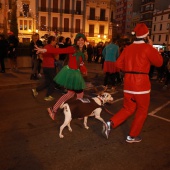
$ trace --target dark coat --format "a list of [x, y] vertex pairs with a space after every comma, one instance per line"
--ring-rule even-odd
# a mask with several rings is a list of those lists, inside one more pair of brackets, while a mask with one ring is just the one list
[[70, 100], [66, 103], [68, 103], [72, 114], [72, 118], [74, 119], [75, 118], [84, 118], [85, 116], [89, 116], [94, 110], [101, 107], [101, 106], [98, 105], [93, 99], [89, 99], [90, 101], [90, 103], [84, 103], [80, 100]]

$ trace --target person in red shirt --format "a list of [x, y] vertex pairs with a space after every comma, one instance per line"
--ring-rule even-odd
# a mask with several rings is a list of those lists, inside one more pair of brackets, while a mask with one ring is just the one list
[[131, 143], [135, 142], [139, 142], [142, 140], [139, 135], [142, 129], [144, 123], [147, 117], [149, 104], [150, 104], [150, 94], [151, 86], [149, 78], [149, 74], [150, 66], [153, 65], [157, 67], [161, 66], [163, 62], [162, 57], [156, 49], [152, 47], [152, 41], [148, 37], [149, 32], [147, 26], [143, 23], [138, 23], [134, 29], [136, 35], [136, 39], [132, 44], [125, 48], [116, 62], [116, 66], [120, 69], [125, 73], [124, 80], [124, 98], [123, 107], [108, 121], [106, 125], [103, 125], [103, 135], [108, 138], [111, 128], [115, 128], [125, 121], [129, 117], [135, 112], [135, 115], [131, 127], [130, 131], [126, 139], [126, 142]]
[[87, 71], [84, 65], [85, 58], [84, 51], [84, 47], [86, 39], [85, 35], [81, 33], [78, 33], [75, 38], [75, 41], [73, 46], [70, 46], [66, 48], [51, 48], [41, 49], [37, 48], [37, 52], [53, 53], [58, 54], [65, 53], [69, 54], [69, 59], [68, 64], [64, 66], [56, 76], [55, 75], [54, 81], [61, 86], [62, 86], [67, 89], [67, 93], [62, 96], [59, 99], [52, 108], [47, 108], [50, 118], [51, 117], [54, 121], [56, 113], [61, 104], [66, 101], [73, 97], [74, 97], [75, 93], [77, 96], [77, 98], [83, 98], [85, 85], [85, 82], [83, 78], [82, 74], [87, 74]]
[[[42, 65], [43, 69], [44, 79], [40, 85], [34, 89], [32, 89], [32, 91], [35, 98], [38, 94], [38, 92], [42, 91], [43, 89], [47, 88], [46, 96], [43, 100], [50, 101], [54, 99], [51, 95], [53, 92], [55, 88], [55, 84], [53, 80], [56, 74], [55, 69], [54, 60], [55, 62], [55, 54], [48, 53], [44, 53], [43, 55], [42, 53]], [[46, 46], [44, 48], [46, 49], [51, 48], [55, 48], [56, 44], [56, 38], [54, 36], [50, 36], [49, 38], [48, 36], [48, 41]]]

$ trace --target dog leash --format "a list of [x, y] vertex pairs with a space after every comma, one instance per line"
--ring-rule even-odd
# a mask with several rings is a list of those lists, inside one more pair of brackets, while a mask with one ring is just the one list
[[107, 109], [103, 106], [103, 107], [107, 113], [108, 113], [113, 116], [114, 114]]

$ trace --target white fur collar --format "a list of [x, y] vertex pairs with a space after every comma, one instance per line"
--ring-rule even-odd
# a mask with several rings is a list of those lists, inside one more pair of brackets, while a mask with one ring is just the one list
[[146, 43], [142, 40], [138, 41], [134, 41], [133, 44], [141, 44]]

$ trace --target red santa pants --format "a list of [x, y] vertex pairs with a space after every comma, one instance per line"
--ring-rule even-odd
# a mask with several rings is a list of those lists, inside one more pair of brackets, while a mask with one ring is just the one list
[[119, 125], [123, 122], [130, 116], [135, 112], [135, 114], [131, 127], [129, 135], [132, 137], [135, 137], [139, 135], [141, 131], [146, 118], [148, 113], [148, 109], [150, 102], [150, 93], [144, 94], [134, 94], [124, 93], [124, 99], [123, 108], [118, 112], [110, 119], [113, 123], [113, 128], [117, 127]]

